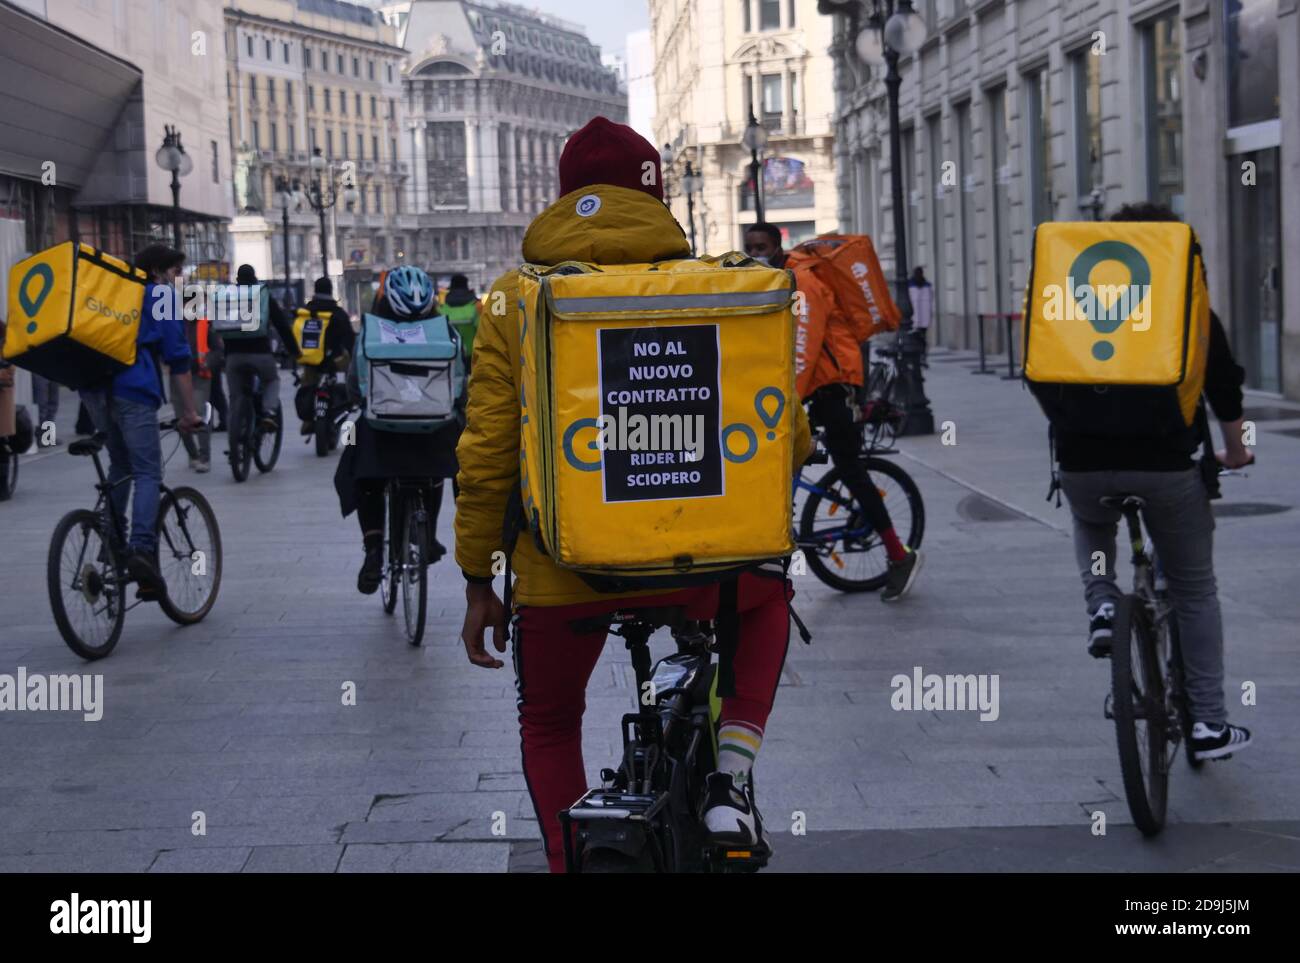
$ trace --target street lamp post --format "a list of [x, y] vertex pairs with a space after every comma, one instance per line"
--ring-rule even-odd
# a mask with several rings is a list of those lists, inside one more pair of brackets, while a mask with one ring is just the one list
[[683, 179], [683, 188], [686, 194], [688, 209], [688, 220], [691, 250], [693, 256], [697, 254], [696, 236], [694, 218], [694, 197], [701, 189], [701, 176], [693, 170], [690, 160], [688, 159], [685, 165], [685, 173]]
[[767, 141], [767, 130], [759, 124], [751, 108], [745, 133], [742, 139], [743, 144], [751, 153], [751, 160], [750, 169], [754, 192], [756, 216], [758, 222], [765, 221], [763, 202], [761, 172], [761, 167], [759, 159], [760, 152], [765, 148]]
[[900, 435], [933, 434], [934, 423], [929, 401], [925, 396], [921, 362], [925, 349], [925, 332], [914, 329], [908, 285], [905, 200], [902, 170], [899, 97], [902, 79], [897, 66], [901, 56], [915, 52], [925, 40], [925, 25], [909, 0], [871, 0], [867, 24], [857, 36], [855, 46], [859, 58], [872, 66], [883, 62], [886, 67], [885, 82], [888, 106], [892, 206], [895, 241], [896, 299], [902, 315], [899, 337], [900, 351], [906, 386], [906, 420]]
[[180, 191], [180, 177], [189, 175], [193, 168], [193, 161], [183, 148], [180, 133], [174, 125], [165, 125], [165, 136], [163, 144], [156, 153], [155, 158], [157, 165], [162, 169], [171, 172], [171, 189], [173, 201], [173, 231], [174, 247], [178, 250], [182, 250], [179, 197]]
[[289, 229], [289, 215], [291, 208], [297, 208], [300, 203], [301, 194], [299, 181], [295, 179], [291, 181], [286, 175], [280, 175], [276, 177], [275, 187], [277, 194], [277, 199], [282, 211], [282, 224], [286, 298], [291, 287], [290, 246]]
[[329, 276], [328, 252], [328, 238], [326, 222], [326, 212], [342, 199], [349, 208], [355, 203], [358, 195], [354, 186], [346, 183], [341, 194], [335, 182], [332, 170], [318, 147], [313, 149], [310, 165], [313, 172], [312, 184], [307, 198], [309, 205], [318, 215], [320, 222], [322, 269], [323, 276]]

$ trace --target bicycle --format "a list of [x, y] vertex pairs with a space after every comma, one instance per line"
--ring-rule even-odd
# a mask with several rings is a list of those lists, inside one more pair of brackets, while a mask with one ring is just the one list
[[228, 431], [229, 448], [227, 452], [235, 482], [244, 482], [250, 474], [250, 461], [263, 473], [271, 472], [277, 461], [282, 447], [284, 418], [282, 409], [275, 412], [275, 432], [268, 432], [263, 425], [265, 414], [260, 395], [260, 380], [254, 372], [247, 369], [240, 375], [245, 378], [244, 395], [250, 403], [243, 405], [239, 413], [231, 412]]
[[708, 775], [716, 769], [719, 711], [711, 634], [702, 631], [674, 632], [678, 653], [660, 659], [652, 670], [648, 640], [660, 626], [681, 627], [685, 621], [683, 607], [622, 608], [611, 615], [575, 621], [574, 628], [586, 632], [606, 630], [623, 637], [631, 654], [640, 709], [622, 717], [623, 758], [617, 769], [602, 769], [602, 788], [590, 789], [572, 807], [560, 813], [566, 871], [595, 873], [756, 872], [768, 863], [772, 852], [768, 838], [751, 848], [712, 844], [700, 818]]
[[386, 615], [394, 612], [399, 591], [402, 597], [405, 633], [410, 646], [421, 646], [424, 633], [428, 596], [428, 569], [434, 541], [428, 504], [434, 487], [442, 485], [442, 480], [414, 479], [392, 479], [384, 486], [387, 519], [386, 560], [381, 577], [381, 599]]
[[[314, 440], [316, 455], [321, 458], [338, 448], [343, 422], [347, 420], [349, 409], [338, 382], [338, 373], [332, 369], [321, 371], [318, 382], [312, 389], [312, 421], [314, 429], [305, 441]], [[301, 385], [303, 380], [295, 367], [294, 376], [294, 386]]]
[[[826, 585], [844, 592], [877, 591], [886, 584], [888, 576], [888, 558], [883, 541], [857, 504], [837, 468], [832, 468], [815, 483], [806, 481], [802, 467], [795, 481], [796, 491], [804, 491], [806, 496], [794, 540], [814, 574]], [[866, 442], [860, 458], [880, 493], [896, 531], [909, 548], [919, 548], [924, 534], [924, 503], [918, 486], [902, 468], [883, 456], [895, 453], [896, 449], [880, 446], [874, 436]], [[821, 446], [806, 464], [826, 464], [830, 458]]]
[[[54, 529], [47, 561], [47, 586], [54, 618], [62, 638], [74, 653], [90, 662], [107, 656], [119, 641], [127, 610], [156, 597], [141, 598], [127, 606], [124, 590], [133, 580], [125, 568], [126, 537], [121, 520], [111, 508], [111, 493], [116, 486], [130, 481], [130, 476], [116, 483], [109, 483], [100, 456], [105, 439], [99, 434], [69, 444], [69, 455], [92, 458], [97, 476], [95, 509], [76, 509], [63, 516]], [[166, 590], [156, 599], [165, 615], [180, 626], [200, 622], [211, 611], [219, 589], [222, 571], [222, 552], [219, 528], [211, 506], [200, 492], [188, 487], [170, 488], [162, 483], [158, 518], [159, 566]], [[175, 421], [160, 424], [161, 431], [175, 431]]]
[[[1169, 773], [1181, 742], [1191, 769], [1199, 770], [1204, 762], [1195, 758], [1191, 745], [1192, 720], [1186, 689], [1178, 630], [1154, 548], [1142, 530], [1140, 514], [1146, 502], [1140, 496], [1119, 494], [1101, 497], [1101, 505], [1119, 510], [1126, 521], [1132, 551], [1133, 591], [1123, 596], [1115, 606], [1111, 658], [1112, 690], [1105, 703], [1104, 716], [1114, 721], [1126, 799], [1136, 827], [1148, 838], [1161, 832], [1166, 820]], [[1221, 469], [1220, 475], [1236, 473]]]

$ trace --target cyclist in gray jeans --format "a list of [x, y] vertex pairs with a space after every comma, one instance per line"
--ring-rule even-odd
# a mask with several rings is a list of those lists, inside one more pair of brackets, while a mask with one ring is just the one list
[[[1192, 748], [1198, 760], [1226, 756], [1251, 744], [1250, 730], [1228, 724], [1224, 697], [1223, 630], [1213, 563], [1213, 517], [1204, 480], [1191, 459], [1202, 438], [1194, 427], [1170, 436], [1130, 438], [1102, 437], [1059, 431], [1055, 434], [1061, 485], [1073, 513], [1074, 544], [1090, 618], [1089, 653], [1099, 658], [1110, 656], [1115, 605], [1124, 593], [1115, 579], [1116, 537], [1120, 511], [1099, 504], [1104, 495], [1131, 494], [1145, 499], [1143, 517], [1164, 575], [1177, 622], [1193, 719]], [[1254, 461], [1241, 439], [1243, 369], [1234, 362], [1225, 331], [1217, 316], [1212, 314], [1204, 393], [1221, 425], [1225, 448], [1216, 454], [1220, 463], [1231, 469]], [[1150, 203], [1123, 207], [1111, 220], [1149, 221], [1178, 220], [1170, 210]], [[1104, 567], [1093, 564], [1097, 552], [1103, 553]]]
[[[234, 432], [240, 423], [237, 419], [242, 416], [242, 405], [252, 400], [247, 394], [246, 381], [250, 379], [249, 371], [256, 373], [260, 381], [260, 395], [262, 403], [264, 430], [273, 431], [275, 427], [274, 418], [280, 407], [279, 394], [279, 372], [269, 336], [263, 337], [222, 339], [225, 356], [225, 366], [229, 396], [229, 428]], [[273, 296], [269, 301], [269, 321], [274, 326], [287, 350], [297, 353], [291, 322]], [[259, 283], [252, 265], [245, 264], [238, 267], [237, 280], [238, 285], [254, 285]]]

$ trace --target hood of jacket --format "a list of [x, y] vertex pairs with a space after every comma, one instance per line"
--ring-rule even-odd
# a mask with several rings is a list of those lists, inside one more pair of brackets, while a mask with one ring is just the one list
[[474, 290], [457, 288], [458, 289], [449, 289], [446, 295], [445, 302], [446, 306], [457, 307], [470, 303], [477, 300]]
[[690, 257], [690, 246], [681, 227], [661, 201], [642, 191], [602, 184], [587, 186], [564, 195], [539, 214], [525, 232], [522, 249], [524, 260], [530, 263], [551, 265], [570, 260], [603, 264], [647, 263], [659, 260]]

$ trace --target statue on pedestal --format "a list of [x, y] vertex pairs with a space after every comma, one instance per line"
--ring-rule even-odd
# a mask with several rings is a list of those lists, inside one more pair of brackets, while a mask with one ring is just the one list
[[234, 175], [235, 195], [235, 202], [237, 213], [261, 213], [263, 209], [261, 166], [256, 153], [247, 143], [243, 143], [237, 152]]

